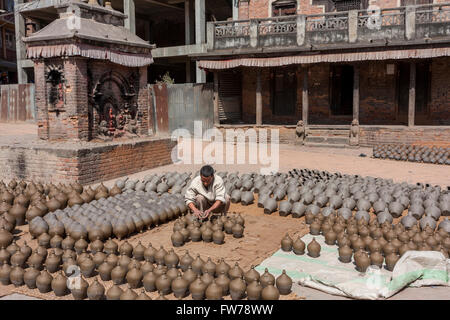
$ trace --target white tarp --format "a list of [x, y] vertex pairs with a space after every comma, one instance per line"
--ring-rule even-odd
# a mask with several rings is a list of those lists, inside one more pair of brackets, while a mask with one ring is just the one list
[[338, 260], [338, 247], [325, 244], [323, 236], [313, 236], [308, 234], [301, 239], [307, 244], [315, 237], [322, 247], [320, 257], [311, 259], [307, 254], [297, 255], [292, 252], [283, 252], [281, 249], [260, 264], [256, 269], [261, 273], [267, 268], [274, 276], [278, 276], [284, 268], [288, 275], [295, 281], [302, 285], [317, 289], [332, 294], [361, 299], [384, 299], [393, 295], [405, 287], [410, 286], [418, 287], [429, 285], [437, 285], [450, 286], [450, 259], [446, 259], [442, 253], [434, 251], [409, 251], [403, 255], [392, 272], [372, 266], [364, 273], [356, 271], [354, 262], [348, 263], [343, 263]]

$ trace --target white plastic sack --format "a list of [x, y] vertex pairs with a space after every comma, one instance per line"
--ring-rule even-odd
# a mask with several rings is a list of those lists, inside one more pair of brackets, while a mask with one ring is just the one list
[[[393, 272], [373, 266], [369, 267], [365, 273], [358, 272], [355, 268], [354, 262], [348, 263], [343, 263], [338, 260], [338, 247], [326, 245], [322, 236], [314, 236], [322, 248], [320, 257], [312, 258], [307, 255], [296, 255], [292, 252], [284, 252], [280, 250], [264, 261], [256, 269], [263, 273], [266, 267], [274, 276], [278, 276], [284, 268], [288, 275], [295, 281], [302, 285], [317, 289], [332, 294], [361, 299], [384, 299], [393, 295], [408, 285], [416, 287], [431, 285], [439, 285], [450, 286], [449, 276], [450, 272], [450, 260], [445, 258], [442, 253], [434, 251], [409, 251], [403, 255], [394, 268]], [[312, 240], [313, 236], [308, 234], [301, 239], [307, 244]]]

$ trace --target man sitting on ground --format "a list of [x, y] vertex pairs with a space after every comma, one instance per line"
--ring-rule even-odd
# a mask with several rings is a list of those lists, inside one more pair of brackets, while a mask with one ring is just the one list
[[186, 204], [197, 218], [200, 220], [207, 219], [214, 214], [226, 215], [227, 212], [230, 206], [230, 198], [228, 194], [226, 194], [225, 187], [222, 178], [214, 173], [214, 169], [209, 165], [204, 165], [200, 171], [200, 175], [194, 178], [186, 191], [185, 198]]

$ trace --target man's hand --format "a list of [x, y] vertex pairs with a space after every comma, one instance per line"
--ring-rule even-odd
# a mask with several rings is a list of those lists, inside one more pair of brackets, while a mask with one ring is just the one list
[[203, 213], [202, 219], [207, 219], [211, 213], [211, 211], [209, 208], [207, 211], [206, 209]]
[[204, 212], [201, 211], [197, 209], [193, 210], [193, 213], [197, 218], [202, 219]]

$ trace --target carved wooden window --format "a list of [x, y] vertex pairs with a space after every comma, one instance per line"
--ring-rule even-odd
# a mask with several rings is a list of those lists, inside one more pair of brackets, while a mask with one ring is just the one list
[[297, 13], [297, 1], [295, 0], [277, 0], [272, 3], [272, 16], [279, 16], [292, 15], [296, 15]]
[[358, 10], [362, 9], [361, 4], [361, 0], [337, 0], [339, 1], [335, 1], [335, 5], [336, 11], [341, 11]]
[[47, 67], [45, 76], [47, 85], [47, 98], [49, 109], [49, 111], [62, 111], [64, 104], [65, 99], [64, 95], [65, 89], [65, 80], [62, 66], [51, 65]]

